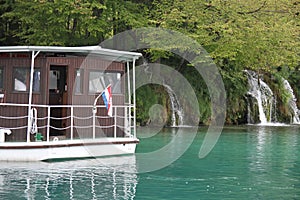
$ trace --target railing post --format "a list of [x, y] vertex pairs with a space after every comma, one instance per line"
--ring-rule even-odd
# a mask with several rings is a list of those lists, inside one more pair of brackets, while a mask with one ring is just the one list
[[51, 118], [50, 113], [51, 109], [50, 111], [50, 106], [48, 106], [48, 111], [47, 115], [48, 113], [47, 124], [47, 142], [49, 142], [50, 130], [50, 116]]
[[114, 128], [114, 138], [116, 138], [117, 134], [116, 135], [117, 131], [117, 107], [115, 107], [114, 112], [114, 123], [115, 121]]
[[92, 111], [93, 115], [93, 128], [92, 126], [93, 130], [93, 139], [95, 139], [95, 135], [96, 129], [95, 131], [96, 126], [95, 128], [96, 124], [96, 116], [97, 108], [98, 107], [94, 106]]
[[75, 107], [71, 106], [71, 120], [70, 124], [71, 122], [70, 127], [71, 127], [70, 134], [71, 140], [73, 140], [73, 127], [74, 117], [73, 119], [74, 113], [74, 108]]
[[[131, 103], [129, 110], [130, 125], [130, 134], [133, 135], [134, 133], [133, 123], [134, 119], [133, 115], [131, 114], [131, 110], [135, 108], [133, 106]], [[132, 132], [133, 130], [133, 134]]]
[[133, 127], [134, 125], [133, 129], [133, 133], [135, 139], [136, 137], [136, 90], [135, 86], [136, 88], [135, 81], [136, 81], [135, 78], [135, 63], [136, 61], [137, 60], [133, 59], [133, 70], [132, 68], [133, 74]]
[[131, 130], [132, 132], [131, 128], [132, 130], [132, 124], [131, 126], [132, 121], [131, 110], [131, 106], [132, 108], [131, 104], [129, 104], [126, 109], [127, 110], [128, 109], [126, 117], [127, 117], [128, 125], [128, 129], [127, 127], [128, 131], [128, 134], [131, 135], [132, 135]]
[[30, 142], [30, 122], [31, 124], [30, 119], [30, 114], [32, 105], [32, 101], [33, 85], [33, 81], [34, 69], [35, 59], [37, 55], [38, 55], [40, 51], [35, 52], [34, 50], [30, 53], [32, 54], [31, 56], [31, 60], [30, 77], [29, 91], [28, 108], [28, 114], [27, 127], [28, 125], [27, 132], [27, 142]]
[[126, 134], [127, 136], [129, 132], [128, 130], [129, 126], [128, 120], [129, 122], [128, 117], [127, 107], [125, 104], [123, 108], [124, 112], [124, 131]]

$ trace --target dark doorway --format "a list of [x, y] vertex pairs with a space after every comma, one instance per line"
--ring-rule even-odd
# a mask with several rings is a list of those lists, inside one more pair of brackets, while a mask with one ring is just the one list
[[[54, 105], [60, 106], [61, 105], [67, 104], [67, 66], [58, 66], [52, 65], [50, 66], [49, 77], [49, 105], [55, 106]], [[67, 112], [66, 108], [56, 107], [52, 107], [50, 111], [51, 116], [50, 125], [52, 126], [50, 129], [50, 136], [54, 136], [65, 135], [65, 130], [63, 130], [66, 126], [66, 119], [62, 119], [66, 116]], [[51, 128], [54, 127], [56, 128]]]

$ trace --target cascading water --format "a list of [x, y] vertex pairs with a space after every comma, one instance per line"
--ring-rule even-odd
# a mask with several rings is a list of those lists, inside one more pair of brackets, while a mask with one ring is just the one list
[[297, 100], [295, 96], [292, 88], [289, 83], [286, 79], [283, 79], [284, 88], [287, 90], [291, 97], [288, 102], [292, 118], [292, 123], [296, 124], [300, 124], [299, 113], [300, 112], [298, 108], [297, 107]]
[[[252, 71], [246, 70], [245, 72], [247, 73], [248, 77], [248, 82], [250, 87], [248, 93], [248, 95], [256, 99], [257, 103], [258, 110], [259, 120], [261, 124], [267, 124], [272, 122], [272, 121], [275, 117], [275, 113], [273, 107], [276, 106], [276, 102], [272, 91], [268, 85], [261, 79], [260, 79], [256, 73]], [[248, 113], [248, 120], [251, 119], [251, 113]], [[248, 112], [251, 112], [251, 108], [249, 106], [248, 108]], [[249, 120], [248, 123], [252, 123]]]
[[[163, 78], [162, 77], [163, 86], [165, 87], [170, 99], [171, 111], [172, 111], [171, 120], [171, 126], [173, 127], [180, 126], [184, 125], [184, 114], [183, 109], [180, 104], [177, 96], [170, 86], [165, 83], [165, 79]], [[144, 73], [148, 75], [149, 75], [149, 80], [151, 80], [153, 76], [153, 73], [150, 68], [147, 60], [145, 58], [142, 66], [144, 67]]]
[[164, 87], [165, 87], [170, 99], [171, 108], [172, 112], [171, 121], [173, 127], [178, 126], [182, 126], [184, 122], [183, 119], [184, 119], [184, 115], [183, 110], [175, 93], [171, 88], [171, 87], [165, 84]]

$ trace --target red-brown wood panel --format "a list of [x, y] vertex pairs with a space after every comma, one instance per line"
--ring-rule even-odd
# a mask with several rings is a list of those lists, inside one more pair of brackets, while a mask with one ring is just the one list
[[[49, 57], [45, 54], [40, 53], [38, 57], [35, 60], [35, 68], [40, 69], [40, 91], [33, 93], [32, 103], [35, 104], [47, 105], [49, 102], [49, 93], [48, 88], [50, 66], [62, 66], [67, 67], [67, 93], [66, 91], [67, 100], [66, 104], [92, 105], [97, 94], [88, 94], [88, 84], [89, 72], [92, 70], [97, 70], [111, 72], [118, 72], [124, 75], [125, 63], [107, 61], [93, 56], [81, 57]], [[0, 54], [0, 66], [4, 71], [4, 89], [0, 93], [5, 94], [5, 98], [1, 102], [8, 103], [28, 104], [29, 92], [14, 91], [14, 83], [13, 76], [14, 68], [19, 67], [30, 68], [31, 62], [30, 54], [23, 53], [21, 54]], [[20, 107], [0, 106], [0, 116], [15, 117], [27, 116], [28, 112], [27, 107]], [[83, 82], [83, 93], [79, 95], [73, 95], [73, 88], [75, 81], [76, 69], [83, 69], [84, 73]], [[27, 125], [27, 117], [18, 120], [0, 119], [0, 127], [14, 128], [15, 127], [22, 127]], [[99, 108], [97, 114], [104, 117], [102, 118], [98, 118], [98, 125], [110, 127], [114, 124], [114, 118], [107, 118], [107, 112], [105, 108]], [[7, 136], [7, 141], [25, 141], [27, 128], [17, 129], [12, 130], [13, 134]], [[124, 94], [113, 94], [113, 105], [124, 105]], [[82, 136], [82, 131], [77, 131], [81, 128], [74, 128], [74, 137], [90, 137], [92, 133], [92, 129], [90, 127]], [[87, 120], [81, 120], [81, 122], [74, 120], [74, 126], [88, 126], [92, 125], [91, 118]], [[93, 114], [90, 108], [83, 108], [73, 112], [76, 114], [87, 115]], [[112, 128], [106, 128], [101, 130], [97, 127], [97, 137], [100, 137], [102, 131], [106, 135], [110, 135], [111, 137]], [[37, 108], [38, 112], [38, 118], [42, 118], [46, 117], [48, 113], [47, 108]], [[37, 126], [42, 127], [47, 124], [47, 119], [40, 119]], [[37, 130], [44, 135], [44, 139], [46, 139], [46, 127]], [[69, 119], [64, 121], [64, 127], [70, 126], [71, 121]], [[66, 109], [64, 115], [70, 115], [70, 109]], [[118, 120], [118, 125], [122, 126], [124, 121], [125, 120]], [[70, 130], [66, 130], [65, 133], [67, 137], [70, 137]], [[118, 128], [118, 136], [123, 134], [122, 130]], [[98, 105], [104, 105], [102, 100], [100, 97]], [[122, 111], [118, 111], [118, 116], [125, 113]], [[122, 93], [124, 90], [124, 85], [122, 81]], [[30, 140], [34, 140], [34, 136], [32, 135]]]

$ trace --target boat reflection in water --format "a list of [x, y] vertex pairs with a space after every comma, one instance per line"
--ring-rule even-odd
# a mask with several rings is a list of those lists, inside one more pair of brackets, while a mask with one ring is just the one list
[[136, 191], [137, 181], [136, 164], [135, 155], [127, 156], [103, 158], [48, 163], [46, 162], [0, 162], [0, 199], [16, 199], [20, 198], [25, 199], [134, 199]]

